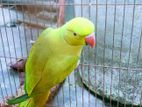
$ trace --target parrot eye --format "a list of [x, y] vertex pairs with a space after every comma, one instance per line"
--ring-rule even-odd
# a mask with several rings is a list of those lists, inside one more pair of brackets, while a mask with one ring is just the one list
[[74, 36], [78, 35], [75, 33], [74, 33], [73, 32]]

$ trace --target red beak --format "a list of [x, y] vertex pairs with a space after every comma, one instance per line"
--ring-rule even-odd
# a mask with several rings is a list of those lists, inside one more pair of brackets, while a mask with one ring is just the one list
[[86, 37], [85, 36], [85, 40], [86, 44], [90, 45], [92, 49], [95, 45], [96, 44], [95, 35], [94, 33], [93, 33], [91, 34]]

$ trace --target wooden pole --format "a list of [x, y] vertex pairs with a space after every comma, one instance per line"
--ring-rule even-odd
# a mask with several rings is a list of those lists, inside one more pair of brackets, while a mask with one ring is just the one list
[[65, 10], [64, 12], [65, 8], [65, 0], [59, 0], [59, 12], [57, 25], [58, 27], [64, 24], [64, 16]]

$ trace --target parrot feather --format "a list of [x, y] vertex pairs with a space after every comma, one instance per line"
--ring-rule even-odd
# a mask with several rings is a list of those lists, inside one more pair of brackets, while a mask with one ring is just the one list
[[10, 105], [20, 103], [30, 98], [28, 95], [29, 94], [25, 94], [16, 98], [10, 99], [6, 102]]

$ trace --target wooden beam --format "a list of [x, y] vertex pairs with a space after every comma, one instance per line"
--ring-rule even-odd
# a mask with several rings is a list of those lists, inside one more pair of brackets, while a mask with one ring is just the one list
[[64, 18], [65, 10], [64, 12], [65, 8], [65, 0], [59, 0], [59, 12], [58, 19], [57, 26], [60, 26], [64, 24]]

